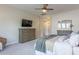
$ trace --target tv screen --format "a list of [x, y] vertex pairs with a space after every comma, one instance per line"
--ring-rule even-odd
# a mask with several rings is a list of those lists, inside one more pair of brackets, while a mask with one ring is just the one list
[[22, 27], [32, 27], [32, 20], [30, 20], [22, 19]]

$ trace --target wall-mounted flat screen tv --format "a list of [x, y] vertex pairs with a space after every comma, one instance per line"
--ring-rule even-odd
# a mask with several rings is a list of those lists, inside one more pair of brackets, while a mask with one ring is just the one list
[[22, 19], [22, 27], [32, 27], [32, 20]]

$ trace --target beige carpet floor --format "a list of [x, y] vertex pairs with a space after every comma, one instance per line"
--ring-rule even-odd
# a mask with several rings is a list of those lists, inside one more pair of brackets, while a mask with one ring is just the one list
[[8, 46], [2, 51], [0, 51], [0, 55], [35, 55], [34, 50], [34, 44], [36, 40], [32, 40], [34, 41], [31, 41], [24, 43], [15, 44]]

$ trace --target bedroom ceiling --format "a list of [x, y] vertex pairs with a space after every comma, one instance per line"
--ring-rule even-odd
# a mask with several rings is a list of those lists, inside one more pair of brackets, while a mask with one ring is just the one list
[[[79, 9], [79, 4], [50, 4], [49, 3], [48, 8], [53, 8], [54, 10], [48, 12], [48, 14], [61, 13], [59, 12], [69, 11], [75, 9]], [[27, 12], [31, 12], [29, 13], [40, 15], [40, 13], [43, 11], [39, 10], [35, 10], [35, 8], [42, 8], [44, 6], [41, 4], [11, 4], [8, 6], [14, 7]]]

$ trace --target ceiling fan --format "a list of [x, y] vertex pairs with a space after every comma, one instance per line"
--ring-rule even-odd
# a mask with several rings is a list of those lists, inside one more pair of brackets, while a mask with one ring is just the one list
[[40, 15], [45, 15], [48, 11], [55, 10], [51, 8], [48, 8], [48, 4], [43, 4], [43, 7], [41, 8], [36, 8], [36, 10], [42, 10], [42, 14]]

